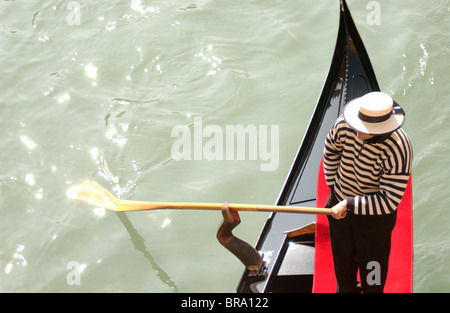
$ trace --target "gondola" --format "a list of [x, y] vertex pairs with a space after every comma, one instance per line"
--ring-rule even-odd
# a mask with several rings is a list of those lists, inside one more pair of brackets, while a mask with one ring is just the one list
[[[364, 45], [353, 20], [345, 0], [340, 0], [340, 13], [338, 34], [330, 69], [307, 130], [275, 205], [291, 206], [318, 207], [324, 203], [323, 199], [327, 191], [320, 173], [321, 161], [326, 135], [346, 103], [369, 92], [381, 90]], [[236, 293], [327, 292], [334, 292], [332, 261], [326, 259], [332, 257], [326, 242], [327, 222], [324, 216], [309, 214], [272, 213], [264, 225], [256, 244], [255, 249], [263, 255], [263, 265], [257, 274], [245, 270], [236, 288]], [[393, 243], [391, 258], [394, 268], [390, 266], [387, 286], [388, 292], [412, 292], [412, 205], [411, 184], [409, 184], [402, 201], [396, 227], [394, 232], [399, 244]], [[326, 265], [318, 265], [319, 259], [325, 259]], [[321, 240], [319, 248], [317, 239]], [[320, 249], [321, 256], [316, 255]]]

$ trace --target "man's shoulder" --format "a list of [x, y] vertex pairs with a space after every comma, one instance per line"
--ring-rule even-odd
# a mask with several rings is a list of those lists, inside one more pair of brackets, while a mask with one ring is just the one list
[[413, 150], [411, 142], [409, 137], [407, 133], [401, 128], [399, 128], [391, 134], [390, 139], [391, 140], [386, 140], [385, 143], [393, 148], [399, 152], [400, 152], [407, 155], [409, 155], [411, 158], [413, 154]]
[[340, 115], [336, 120], [333, 126], [333, 128], [343, 130], [351, 129], [350, 125], [346, 122], [343, 116], [344, 115]]
[[404, 130], [401, 128], [400, 128], [393, 132], [391, 137], [394, 138], [395, 141], [400, 143], [404, 145], [411, 145], [411, 142], [409, 137], [405, 130]]

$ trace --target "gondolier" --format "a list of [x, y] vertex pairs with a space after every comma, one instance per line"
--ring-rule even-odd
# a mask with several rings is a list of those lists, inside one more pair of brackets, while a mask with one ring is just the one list
[[[368, 54], [345, 0], [339, 0], [340, 17], [336, 43], [330, 67], [320, 95], [303, 139], [276, 202], [277, 206], [295, 206], [323, 208], [330, 192], [325, 180], [322, 158], [324, 149], [324, 143], [332, 125], [343, 112], [346, 103], [372, 92], [381, 90]], [[304, 214], [272, 213], [266, 221], [255, 246], [256, 250], [263, 253], [265, 261], [262, 272], [255, 276], [251, 271], [245, 269], [236, 289], [238, 293], [256, 292], [281, 293], [303, 292], [326, 293], [335, 291], [335, 276], [327, 216], [322, 214], [312, 215]], [[407, 187], [397, 211], [397, 223], [391, 238], [391, 248], [389, 266], [389, 274], [384, 288], [384, 292], [412, 292], [413, 273], [412, 216], [412, 192], [410, 175]], [[308, 229], [313, 224], [315, 229], [314, 234], [297, 235], [296, 230]], [[363, 157], [369, 148], [368, 142], [361, 153]], [[337, 221], [347, 221], [348, 217]], [[377, 277], [371, 276], [375, 282]]]
[[[413, 152], [409, 137], [401, 127], [405, 117], [403, 110], [389, 95], [379, 91], [369, 93], [348, 103], [345, 107], [342, 115], [338, 118], [328, 134], [325, 144], [323, 162], [326, 181], [331, 190], [326, 206], [332, 209], [332, 216], [328, 217], [331, 244], [337, 284], [337, 292], [375, 292], [382, 292], [386, 281], [391, 242], [391, 233], [396, 223], [397, 209], [407, 185], [411, 171]], [[360, 271], [361, 288], [357, 286], [357, 270]]]

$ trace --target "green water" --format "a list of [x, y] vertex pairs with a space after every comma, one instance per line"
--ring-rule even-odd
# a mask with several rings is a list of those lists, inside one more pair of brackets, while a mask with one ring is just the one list
[[[1, 114], [0, 225], [0, 292], [233, 292], [243, 271], [243, 265], [218, 243], [215, 236], [222, 215], [218, 212], [184, 211], [105, 212], [69, 198], [65, 192], [85, 179], [95, 179], [117, 196], [126, 199], [154, 201], [254, 203], [274, 204], [307, 126], [329, 69], [338, 27], [338, 1], [195, 1], [59, 1], [3, 1], [0, 5]], [[369, 54], [382, 89], [391, 94], [405, 109], [408, 118], [404, 126], [414, 144], [414, 292], [450, 292], [450, 247], [446, 190], [450, 176], [448, 164], [450, 129], [448, 62], [450, 42], [450, 1], [379, 1], [379, 22], [367, 18], [375, 12], [368, 2], [348, 0], [348, 4]], [[238, 160], [174, 160], [171, 148], [177, 140], [170, 133], [176, 125], [193, 125], [196, 116], [205, 124], [225, 129], [225, 125], [279, 125], [279, 162], [275, 171], [261, 171], [261, 158]], [[233, 233], [254, 245], [268, 215], [263, 213], [241, 213], [242, 224]]]

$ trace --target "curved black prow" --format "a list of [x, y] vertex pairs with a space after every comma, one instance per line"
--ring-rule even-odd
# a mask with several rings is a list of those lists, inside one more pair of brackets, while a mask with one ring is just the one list
[[[339, 28], [333, 57], [328, 75], [307, 130], [281, 192], [276, 203], [278, 205], [298, 205], [314, 207], [316, 197], [317, 175], [326, 136], [333, 123], [341, 113], [343, 107], [348, 101], [372, 91], [379, 91], [380, 89], [368, 55], [351, 15], [345, 0], [340, 0], [340, 11]], [[299, 275], [295, 273], [278, 275], [282, 262], [288, 262], [285, 258], [288, 250], [283, 232], [315, 222], [315, 216], [280, 213], [272, 213], [263, 229], [256, 245], [258, 251], [271, 251], [273, 256], [271, 261], [267, 263], [268, 279], [256, 287], [250, 286], [251, 282], [248, 278], [249, 272], [245, 271], [237, 288], [236, 292], [249, 292], [256, 289], [262, 292], [294, 292], [300, 290], [312, 290], [312, 273]], [[296, 260], [301, 263], [306, 260]], [[307, 263], [312, 261], [306, 259]]]
[[[320, 159], [313, 151], [316, 145], [322, 154], [324, 141], [327, 132], [341, 112], [344, 105], [351, 100], [372, 91], [380, 91], [377, 79], [368, 55], [358, 31], [355, 25], [345, 0], [340, 0], [340, 24], [334, 53], [330, 69], [315, 110], [294, 163], [284, 186], [277, 201], [277, 205], [297, 204], [311, 200], [315, 200], [316, 192], [316, 185], [309, 182], [312, 176], [316, 175]], [[310, 183], [297, 184], [297, 189], [301, 186], [303, 191], [297, 190], [295, 195], [291, 195], [296, 185], [291, 183], [300, 177]], [[308, 166], [311, 155], [315, 157], [313, 173], [303, 173]]]

